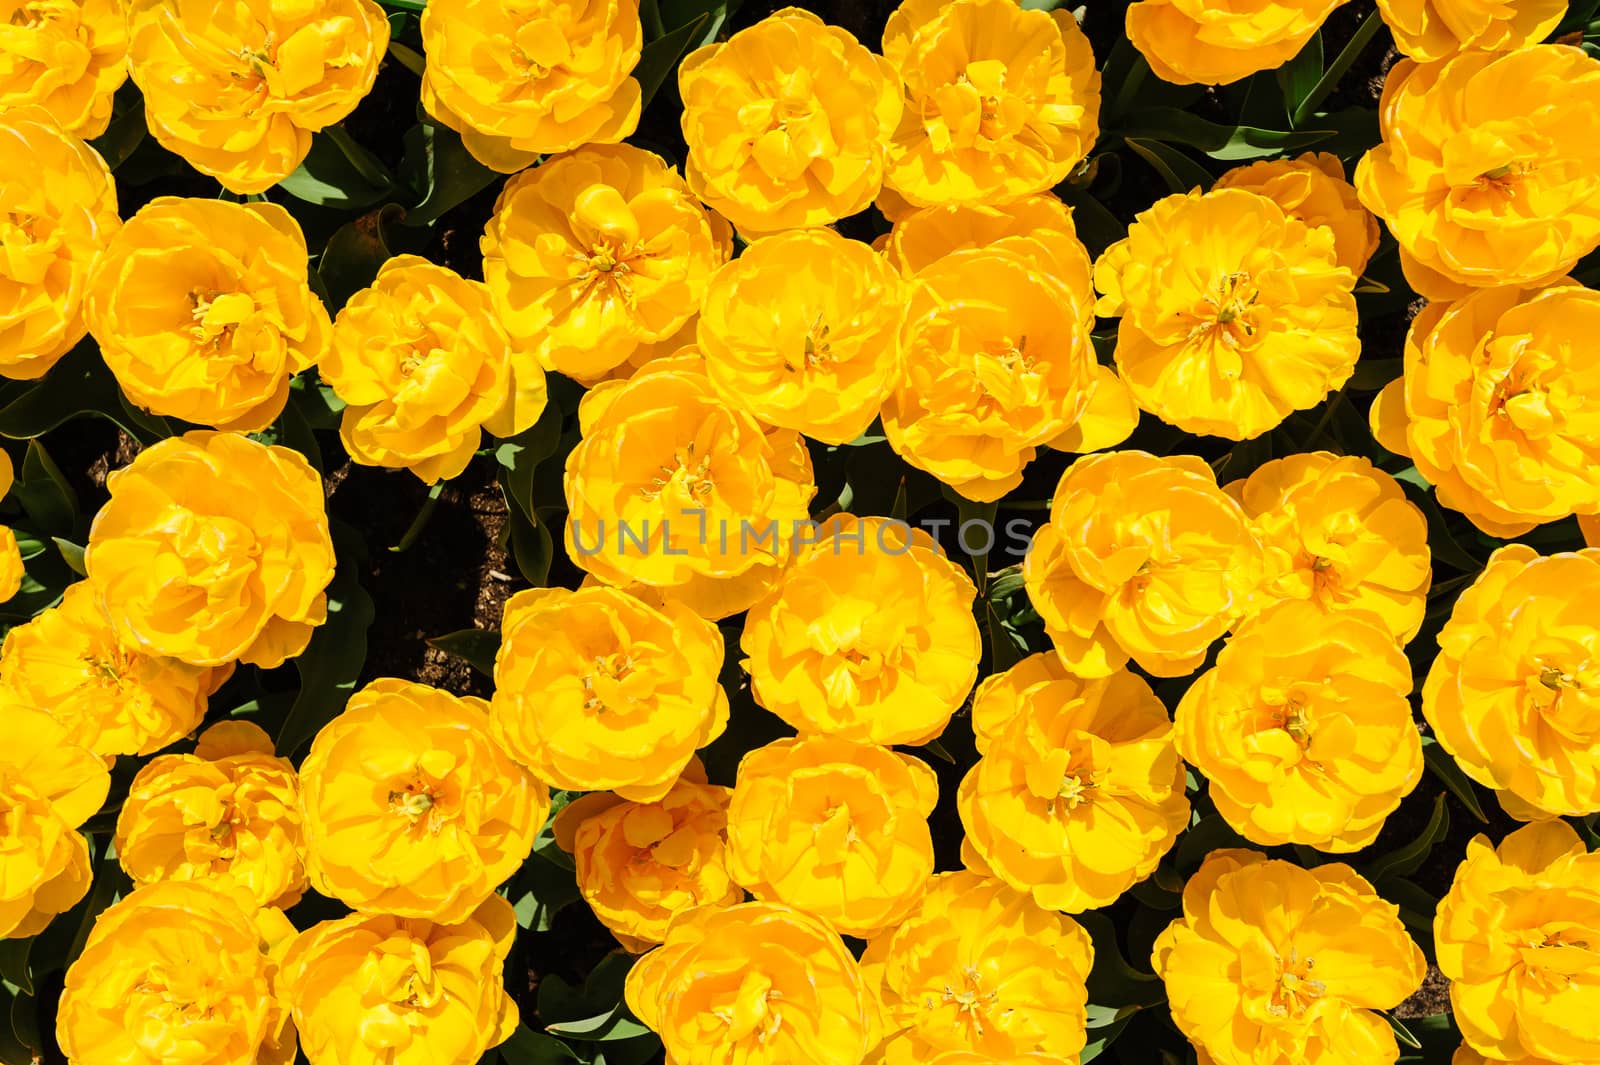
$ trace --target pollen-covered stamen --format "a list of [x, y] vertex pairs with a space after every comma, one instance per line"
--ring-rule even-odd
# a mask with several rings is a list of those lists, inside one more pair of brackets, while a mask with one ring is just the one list
[[684, 450], [673, 452], [673, 465], [662, 464], [659, 468], [661, 475], [652, 479], [649, 488], [641, 489], [641, 497], [650, 502], [658, 499], [667, 488], [675, 484], [693, 501], [709, 496], [715, 487], [711, 472], [711, 456], [702, 454], [697, 460], [695, 443], [691, 441]]
[[1241, 271], [1219, 275], [1212, 289], [1190, 313], [1194, 321], [1189, 334], [1191, 339], [1202, 339], [1234, 348], [1241, 346], [1257, 332], [1256, 311], [1260, 294], [1249, 273]]
[[1279, 1017], [1299, 1017], [1316, 1001], [1326, 994], [1326, 983], [1311, 977], [1315, 967], [1315, 957], [1300, 957], [1295, 949], [1291, 948], [1289, 956], [1285, 959], [1268, 1007], [1269, 1013]]
[[962, 983], [958, 986], [947, 984], [943, 987], [942, 996], [936, 1001], [929, 997], [924, 1004], [931, 1009], [943, 1006], [955, 1006], [955, 1027], [959, 1028], [964, 1024], [972, 1026], [974, 1035], [982, 1037], [990, 1011], [996, 1008], [999, 998], [998, 990], [983, 990], [979, 971], [971, 965], [964, 967], [962, 974]]

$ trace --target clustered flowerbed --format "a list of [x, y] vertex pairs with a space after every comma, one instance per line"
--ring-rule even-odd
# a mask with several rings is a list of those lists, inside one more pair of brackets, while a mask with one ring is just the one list
[[1025, 0], [819, 0], [799, 8], [733, 0], [11, 0], [0, 28], [0, 724], [0, 1062], [93, 1065], [960, 1065], [1116, 1062], [1594, 1065], [1600, 1051], [1600, 545], [1600, 385], [1600, 119], [1599, 0]]

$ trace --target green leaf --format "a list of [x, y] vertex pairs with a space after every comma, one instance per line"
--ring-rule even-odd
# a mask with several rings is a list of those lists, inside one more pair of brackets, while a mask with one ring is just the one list
[[299, 167], [279, 183], [279, 187], [296, 198], [315, 205], [348, 210], [370, 207], [388, 197], [396, 188], [396, 179], [378, 158], [356, 142], [341, 127], [331, 126], [313, 135], [310, 151]]
[[677, 67], [680, 60], [699, 40], [704, 29], [710, 20], [710, 14], [701, 14], [692, 21], [644, 46], [633, 75], [641, 87], [642, 107], [648, 107], [661, 86]]
[[523, 1023], [499, 1049], [500, 1058], [508, 1065], [566, 1065], [578, 1063], [582, 1060], [563, 1043], [551, 1036], [536, 1032]]
[[1324, 54], [1322, 36], [1318, 30], [1294, 58], [1276, 70], [1275, 74], [1282, 93], [1285, 116], [1292, 119], [1299, 107], [1315, 89], [1323, 73]]
[[142, 144], [148, 133], [142, 102], [113, 117], [104, 133], [89, 143], [98, 152], [110, 170], [116, 171]]
[[430, 123], [420, 123], [405, 134], [406, 152], [419, 176], [420, 203], [405, 212], [404, 223], [408, 226], [425, 226], [504, 176], [475, 160], [464, 146], [458, 133], [448, 128]]
[[984, 598], [986, 624], [990, 638], [991, 657], [990, 668], [993, 673], [1003, 672], [1016, 664], [1029, 654], [1025, 641], [1007, 625], [1004, 619], [999, 616], [992, 601]]
[[1404, 1045], [1416, 1049], [1421, 1049], [1423, 1044], [1401, 1021], [1388, 1012], [1383, 1012], [1383, 1015], [1393, 1030], [1398, 1041]]
[[358, 580], [357, 568], [364, 549], [355, 530], [343, 522], [332, 522], [337, 564], [335, 575], [327, 590], [329, 619], [314, 632], [306, 650], [294, 661], [302, 686], [278, 733], [275, 747], [282, 756], [290, 757], [315, 736], [319, 729], [340, 712], [357, 685], [366, 659], [368, 630], [375, 616], [373, 602]]
[[519, 571], [526, 580], [537, 588], [546, 585], [555, 552], [553, 536], [548, 524], [537, 515], [530, 519], [518, 510], [512, 510], [507, 516], [511, 553]]
[[1101, 1004], [1132, 1005], [1151, 1005], [1161, 1002], [1165, 997], [1164, 985], [1154, 973], [1135, 969], [1124, 956], [1116, 934], [1116, 925], [1102, 913], [1087, 912], [1076, 916], [1078, 921], [1090, 935], [1094, 948], [1093, 966], [1087, 981], [1090, 1001]]
[[80, 576], [87, 576], [85, 556], [85, 548], [61, 537], [51, 537], [63, 560], [72, 571]]
[[388, 548], [391, 553], [402, 553], [408, 550], [423, 533], [435, 509], [445, 486], [445, 482], [439, 481], [430, 486], [421, 506], [399, 542]]
[[404, 212], [398, 205], [389, 204], [378, 210], [370, 212], [339, 228], [329, 240], [320, 258], [317, 270], [335, 307], [341, 307], [358, 291], [370, 285], [385, 262], [394, 254], [391, 249], [391, 227], [398, 223]]
[[70, 536], [77, 524], [79, 513], [76, 495], [59, 468], [39, 440], [29, 440], [22, 464], [11, 492], [31, 519], [38, 530], [49, 534]]
[[1469, 810], [1477, 819], [1486, 824], [1490, 822], [1478, 798], [1472, 781], [1467, 777], [1453, 757], [1431, 736], [1425, 736], [1422, 740], [1425, 765]]
[[536, 852], [525, 862], [509, 886], [508, 897], [512, 902], [519, 926], [531, 932], [549, 931], [555, 915], [568, 906], [577, 903], [581, 898], [574, 871]]
[[1159, 141], [1130, 138], [1125, 140], [1127, 146], [1152, 166], [1174, 194], [1186, 193], [1197, 187], [1204, 190], [1210, 187], [1213, 179], [1207, 171], [1181, 152]]
[[422, 77], [425, 72], [425, 58], [423, 54], [391, 38], [388, 51], [399, 63], [418, 77]]
[[0, 978], [10, 985], [32, 995], [35, 991], [30, 972], [29, 956], [35, 940], [31, 937], [0, 940]]
[[1449, 828], [1449, 817], [1445, 794], [1441, 792], [1436, 799], [1430, 819], [1420, 835], [1398, 848], [1375, 858], [1365, 867], [1364, 876], [1368, 881], [1375, 884], [1384, 880], [1409, 876], [1424, 864], [1436, 843], [1445, 836]]
[[561, 448], [562, 411], [553, 403], [549, 403], [537, 422], [523, 433], [503, 440], [495, 447], [494, 456], [502, 471], [501, 484], [508, 506], [514, 506], [531, 520], [535, 519], [534, 487], [536, 474], [541, 464]]
[[141, 444], [149, 444], [174, 434], [166, 420], [138, 410], [124, 400], [114, 378], [99, 356], [98, 350], [92, 342], [81, 343], [38, 381], [30, 382], [20, 394], [0, 408], [0, 436], [16, 439], [36, 438], [78, 416], [97, 416], [112, 422]]
[[493, 677], [495, 660], [502, 641], [502, 634], [498, 631], [473, 628], [458, 631], [427, 639], [428, 645], [447, 654], [463, 659], [484, 676]]
[[1212, 158], [1224, 161], [1234, 161], [1264, 158], [1311, 145], [1335, 136], [1338, 130], [1329, 129], [1282, 131], [1246, 126], [1226, 126], [1201, 119], [1191, 113], [1173, 108], [1158, 108], [1142, 109], [1130, 115], [1126, 126], [1119, 130], [1125, 138], [1164, 141], [1199, 148]]
[[1364, 392], [1378, 392], [1404, 373], [1404, 358], [1389, 358], [1387, 359], [1360, 359], [1346, 387], [1353, 391]]
[[1340, 52], [1311, 89], [1298, 104], [1291, 115], [1291, 125], [1296, 128], [1312, 116], [1316, 109], [1331, 93], [1383, 25], [1379, 13], [1375, 10], [1369, 13]]

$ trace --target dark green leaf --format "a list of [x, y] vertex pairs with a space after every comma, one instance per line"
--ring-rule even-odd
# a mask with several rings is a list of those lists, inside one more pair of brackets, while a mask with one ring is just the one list
[[1383, 25], [1379, 13], [1374, 9], [1366, 17], [1340, 52], [1297, 106], [1291, 116], [1291, 125], [1297, 128], [1314, 114], [1315, 110], [1331, 93]]
[[1421, 1050], [1422, 1043], [1403, 1023], [1388, 1012], [1384, 1012], [1383, 1015], [1393, 1030], [1398, 1041], [1405, 1046]]
[[1318, 83], [1323, 73], [1324, 54], [1321, 31], [1315, 33], [1297, 55], [1287, 63], [1277, 69], [1275, 75], [1282, 92], [1285, 116], [1293, 118], [1302, 102], [1307, 99]]
[[76, 417], [88, 415], [102, 417], [112, 422], [143, 445], [174, 434], [166, 420], [138, 410], [125, 402], [113, 376], [100, 359], [97, 347], [87, 341], [80, 344], [40, 380], [29, 383], [20, 394], [0, 408], [0, 436], [16, 439], [36, 438]]
[[509, 530], [511, 552], [518, 569], [524, 578], [536, 587], [543, 587], [547, 582], [555, 551], [553, 536], [548, 523], [536, 514], [531, 520], [518, 510], [513, 510], [508, 514], [507, 526]]
[[294, 662], [301, 679], [301, 689], [276, 737], [276, 750], [286, 758], [293, 755], [342, 709], [357, 685], [367, 654], [367, 632], [374, 618], [373, 602], [358, 580], [358, 563], [363, 552], [358, 533], [346, 524], [335, 521], [332, 528], [337, 558], [336, 573], [328, 588], [328, 620], [314, 632], [307, 649]]
[[142, 105], [132, 107], [112, 119], [105, 132], [89, 143], [103, 158], [109, 170], [116, 171], [142, 144], [148, 133], [144, 111]]
[[680, 60], [698, 41], [710, 18], [709, 14], [702, 14], [694, 20], [648, 44], [644, 47], [633, 75], [640, 85], [643, 107], [647, 107], [661, 86], [677, 67]]
[[1477, 796], [1474, 785], [1451, 755], [1432, 737], [1424, 737], [1422, 741], [1425, 765], [1469, 810], [1478, 820], [1486, 824], [1490, 821], [1485, 813]]
[[438, 501], [446, 483], [440, 481], [431, 485], [416, 515], [399, 541], [388, 549], [394, 553], [402, 553], [408, 550], [422, 534], [437, 506]]
[[0, 940], [0, 979], [28, 994], [33, 994], [35, 990], [30, 971], [29, 956], [35, 940], [31, 937]]
[[281, 189], [300, 200], [325, 207], [351, 210], [370, 207], [391, 194], [396, 186], [394, 177], [378, 159], [337, 126], [331, 126], [313, 135], [310, 152], [298, 168], [279, 183]]
[[1375, 884], [1384, 880], [1409, 876], [1423, 865], [1437, 842], [1445, 836], [1449, 828], [1449, 818], [1445, 795], [1441, 793], [1437, 797], [1428, 823], [1419, 835], [1402, 846], [1372, 859], [1364, 869], [1365, 879]]
[[1211, 186], [1212, 177], [1206, 170], [1181, 152], [1159, 141], [1147, 141], [1129, 137], [1125, 142], [1131, 150], [1147, 161], [1157, 172], [1172, 193], [1185, 193], [1197, 187], [1203, 191]]
[[1077, 915], [1077, 920], [1091, 936], [1094, 948], [1093, 967], [1088, 979], [1089, 998], [1092, 1003], [1122, 1005], [1152, 1005], [1165, 999], [1164, 985], [1154, 973], [1134, 968], [1124, 956], [1116, 935], [1116, 925], [1102, 913], [1088, 912]]
[[536, 423], [521, 434], [505, 439], [494, 448], [495, 459], [502, 469], [501, 486], [509, 506], [514, 506], [532, 521], [535, 517], [536, 507], [534, 499], [535, 475], [541, 463], [557, 452], [561, 444], [562, 414], [556, 404], [548, 404]]
[[420, 202], [405, 213], [404, 223], [409, 226], [427, 225], [503, 176], [475, 159], [464, 146], [459, 135], [449, 128], [423, 122], [405, 134], [406, 154], [414, 159], [414, 167], [420, 175], [419, 183]]
[[32, 520], [36, 529], [52, 535], [71, 536], [78, 519], [78, 506], [76, 496], [67, 480], [39, 440], [30, 440], [11, 492]]
[[1282, 131], [1246, 126], [1226, 126], [1201, 119], [1190, 113], [1172, 108], [1147, 108], [1130, 115], [1127, 124], [1120, 131], [1127, 138], [1163, 141], [1197, 147], [1217, 160], [1232, 161], [1264, 158], [1311, 145], [1334, 136], [1337, 131], [1330, 129]]
[[1363, 392], [1377, 392], [1403, 374], [1404, 366], [1404, 358], [1390, 358], [1388, 359], [1360, 359], [1346, 387], [1354, 391]]
[[423, 76], [425, 71], [425, 57], [414, 49], [391, 38], [389, 46], [389, 53], [404, 67], [419, 77]]
[[80, 576], [87, 576], [85, 557], [85, 548], [61, 537], [52, 537], [54, 542], [63, 560], [72, 571]]
[[533, 1031], [523, 1023], [499, 1049], [499, 1055], [506, 1065], [566, 1065], [579, 1063], [581, 1059], [563, 1043], [551, 1036]]
[[335, 307], [342, 307], [354, 293], [370, 285], [385, 262], [394, 254], [391, 249], [390, 228], [397, 223], [404, 213], [398, 206], [391, 204], [371, 212], [343, 226], [330, 238], [318, 264], [318, 272]]
[[463, 659], [484, 676], [493, 678], [495, 658], [502, 641], [501, 632], [474, 628], [454, 632], [427, 639], [428, 645], [445, 653]]

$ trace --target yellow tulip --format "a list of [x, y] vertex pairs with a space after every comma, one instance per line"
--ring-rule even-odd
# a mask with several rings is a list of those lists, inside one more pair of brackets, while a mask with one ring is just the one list
[[1294, 57], [1317, 31], [1329, 14], [1347, 0], [1139, 0], [1127, 9], [1126, 29], [1130, 39], [1160, 79], [1177, 84], [1227, 84], [1282, 65]]
[[0, 112], [36, 106], [46, 111], [63, 130], [77, 137], [96, 138], [105, 132], [111, 119], [113, 95], [127, 78], [127, 26], [122, 0], [7, 0], [0, 21], [9, 29], [0, 41]]

